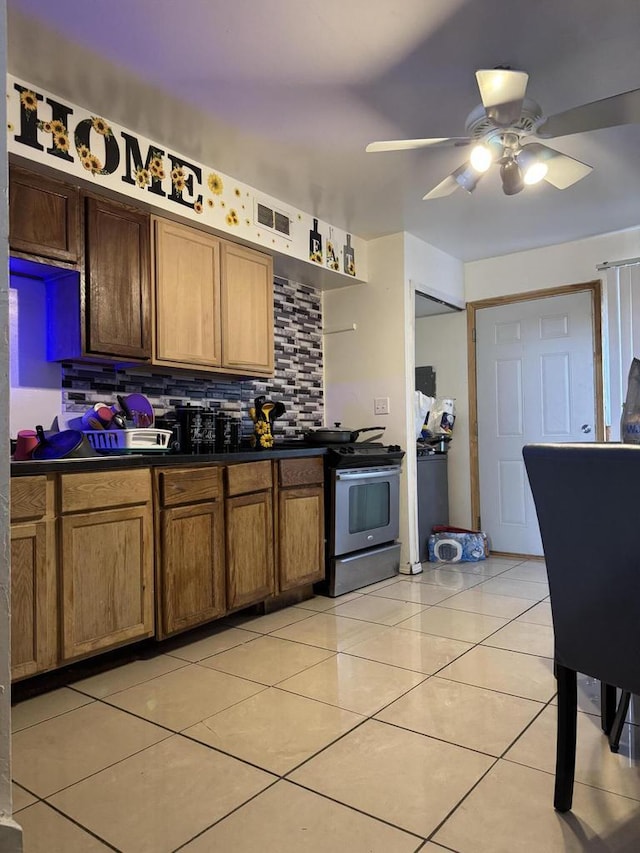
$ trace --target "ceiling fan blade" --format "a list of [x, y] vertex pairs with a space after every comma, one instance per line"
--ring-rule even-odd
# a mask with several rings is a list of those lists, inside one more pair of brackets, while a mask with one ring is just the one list
[[593, 167], [567, 155], [555, 151], [555, 156], [548, 161], [548, 170], [544, 180], [559, 189], [565, 189], [579, 181], [588, 175], [593, 169]]
[[537, 127], [537, 135], [543, 138], [551, 138], [604, 128], [634, 123], [640, 123], [640, 88], [579, 106], [554, 115], [547, 118]]
[[548, 168], [544, 180], [559, 189], [565, 189], [585, 177], [593, 170], [591, 166], [540, 143], [533, 143], [525, 144], [522, 149], [533, 155], [544, 162]]
[[526, 90], [528, 79], [528, 74], [524, 72], [505, 69], [486, 69], [476, 71], [476, 78], [482, 101], [488, 117], [501, 126], [507, 126], [516, 122], [521, 117], [522, 105]]
[[453, 174], [451, 174], [424, 196], [423, 195], [423, 200], [429, 200], [444, 197], [449, 195], [459, 188], [459, 184], [457, 183]]
[[448, 138], [437, 138], [394, 140], [373, 142], [367, 145], [365, 151], [370, 152], [393, 151], [406, 150], [424, 148], [467, 145], [472, 141], [470, 137], [450, 137]]
[[473, 169], [470, 164], [465, 162], [446, 178], [423, 197], [423, 201], [447, 196], [451, 194], [460, 187], [470, 193], [474, 190], [482, 175]]

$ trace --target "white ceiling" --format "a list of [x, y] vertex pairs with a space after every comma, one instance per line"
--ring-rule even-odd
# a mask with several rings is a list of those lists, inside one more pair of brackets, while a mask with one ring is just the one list
[[8, 65], [11, 73], [73, 101], [365, 239], [404, 230], [465, 261], [640, 226], [640, 124], [554, 139], [548, 144], [595, 167], [591, 175], [563, 192], [544, 183], [509, 198], [502, 193], [497, 173], [487, 175], [472, 196], [461, 190], [446, 198], [423, 202], [422, 195], [466, 159], [463, 149], [364, 154], [365, 144], [378, 139], [463, 135], [466, 115], [480, 102], [473, 72], [503, 64], [530, 73], [528, 92], [548, 116], [576, 105], [640, 87], [640, 2], [633, 0], [321, 0], [40, 0], [8, 0]]

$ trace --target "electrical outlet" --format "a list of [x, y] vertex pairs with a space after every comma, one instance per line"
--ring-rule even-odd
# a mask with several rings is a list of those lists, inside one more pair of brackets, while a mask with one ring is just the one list
[[388, 396], [383, 398], [374, 398], [374, 414], [379, 415], [388, 415], [390, 409]]

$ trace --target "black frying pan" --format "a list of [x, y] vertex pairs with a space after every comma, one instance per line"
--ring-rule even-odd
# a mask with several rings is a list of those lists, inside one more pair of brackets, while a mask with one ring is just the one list
[[378, 426], [358, 429], [353, 431], [345, 429], [340, 429], [340, 423], [335, 423], [335, 428], [321, 428], [304, 432], [304, 437], [308, 442], [316, 444], [331, 444], [352, 443], [356, 442], [361, 433], [369, 431], [382, 431], [386, 428]]

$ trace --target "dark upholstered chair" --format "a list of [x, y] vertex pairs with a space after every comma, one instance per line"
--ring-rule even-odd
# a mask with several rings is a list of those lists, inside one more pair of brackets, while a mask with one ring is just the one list
[[[554, 807], [560, 812], [571, 809], [575, 768], [577, 701], [576, 672], [597, 678], [602, 684], [602, 722], [612, 748], [616, 751], [631, 693], [640, 694], [640, 446], [625, 444], [584, 444], [528, 444], [522, 451], [536, 507], [547, 568], [555, 639], [555, 667], [558, 691], [558, 721]], [[622, 697], [616, 712], [616, 688], [622, 689]]]

